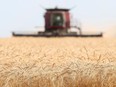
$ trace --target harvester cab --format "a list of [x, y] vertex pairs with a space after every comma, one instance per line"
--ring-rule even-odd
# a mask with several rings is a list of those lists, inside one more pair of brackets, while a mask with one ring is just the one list
[[46, 35], [48, 33], [52, 35], [50, 36], [55, 36], [53, 35], [58, 36], [62, 36], [71, 35], [71, 34], [74, 35], [74, 33], [75, 33], [76, 36], [76, 32], [70, 32], [72, 33], [70, 33], [67, 31], [71, 28], [70, 23], [70, 16], [69, 9], [60, 9], [56, 8], [54, 9], [46, 9], [46, 12], [44, 18], [45, 16], [45, 32], [43, 32], [43, 35]]

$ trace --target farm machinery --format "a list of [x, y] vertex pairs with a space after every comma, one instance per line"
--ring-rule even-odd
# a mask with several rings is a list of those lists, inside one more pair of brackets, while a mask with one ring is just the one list
[[[71, 26], [71, 22], [70, 11], [69, 13], [70, 9], [62, 9], [58, 8], [54, 8], [52, 9], [46, 9], [46, 12], [44, 16], [45, 22], [45, 31], [42, 32], [38, 31], [34, 33], [28, 33], [24, 32], [26, 33], [22, 32], [23, 33], [17, 32], [12, 32], [12, 35], [15, 36], [28, 36], [43, 37], [52, 37], [56, 36], [61, 37], [59, 36], [63, 37], [68, 36], [72, 37], [70, 36], [75, 37], [101, 37], [103, 36], [102, 32], [94, 33], [88, 33], [90, 34], [83, 33], [81, 27], [77, 26]], [[76, 31], [71, 31], [71, 28], [74, 28], [78, 30]]]

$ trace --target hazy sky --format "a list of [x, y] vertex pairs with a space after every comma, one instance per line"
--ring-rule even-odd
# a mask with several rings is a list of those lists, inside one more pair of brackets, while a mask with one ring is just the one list
[[30, 30], [34, 28], [36, 26], [44, 26], [44, 21], [43, 17], [45, 10], [44, 11], [41, 7], [47, 8], [51, 8], [56, 7], [56, 6], [60, 8], [64, 7], [67, 8], [71, 8], [75, 6], [77, 7], [71, 11], [71, 13], [76, 20], [77, 18], [80, 22], [81, 20], [83, 30], [90, 29], [95, 29], [101, 31], [102, 31], [108, 27], [111, 26], [116, 25], [116, 0], [0, 0], [0, 37], [8, 36], [12, 33], [9, 33], [13, 30]]

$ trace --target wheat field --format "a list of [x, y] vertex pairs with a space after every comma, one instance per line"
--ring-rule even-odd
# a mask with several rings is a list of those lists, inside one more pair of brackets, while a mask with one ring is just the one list
[[35, 38], [31, 37], [27, 38], [28, 37], [24, 37], [18, 38], [20, 37], [16, 37], [14, 38], [8, 38], [0, 39], [0, 87], [116, 87], [116, 39], [114, 38], [76, 38], [72, 37], [58, 38]]

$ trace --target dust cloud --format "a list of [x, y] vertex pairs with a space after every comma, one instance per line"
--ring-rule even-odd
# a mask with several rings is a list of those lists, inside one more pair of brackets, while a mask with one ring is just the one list
[[104, 31], [104, 36], [107, 37], [116, 37], [116, 24], [115, 26], [109, 27]]
[[107, 38], [116, 38], [116, 24], [112, 23], [113, 24], [109, 23], [109, 25], [107, 22], [106, 24], [97, 26], [89, 24], [88, 25], [84, 25], [82, 29], [83, 32], [95, 32], [95, 33], [99, 32], [103, 32], [103, 36]]

